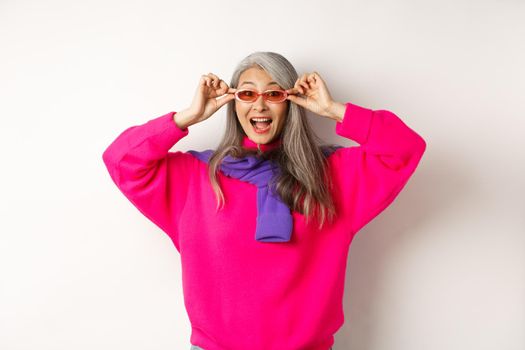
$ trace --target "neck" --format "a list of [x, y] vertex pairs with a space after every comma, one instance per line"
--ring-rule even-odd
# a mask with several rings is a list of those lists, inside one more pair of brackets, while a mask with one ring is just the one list
[[245, 148], [253, 149], [257, 149], [263, 152], [267, 151], [272, 150], [279, 147], [280, 146], [282, 141], [280, 137], [277, 137], [276, 139], [269, 143], [265, 144], [258, 144], [250, 139], [247, 135], [244, 135], [242, 145]]

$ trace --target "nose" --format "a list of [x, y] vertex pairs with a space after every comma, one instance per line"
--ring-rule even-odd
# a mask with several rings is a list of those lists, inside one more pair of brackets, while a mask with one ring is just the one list
[[266, 102], [263, 97], [262, 95], [261, 95], [257, 97], [257, 99], [253, 102], [253, 106], [255, 110], [259, 111], [263, 110], [267, 108]]

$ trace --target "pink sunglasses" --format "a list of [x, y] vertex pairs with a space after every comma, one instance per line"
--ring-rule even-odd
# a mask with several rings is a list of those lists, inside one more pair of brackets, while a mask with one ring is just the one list
[[261, 93], [255, 90], [251, 89], [243, 89], [235, 92], [235, 97], [238, 101], [250, 103], [255, 102], [261, 95], [265, 101], [272, 103], [280, 103], [285, 101], [288, 95], [287, 91], [281, 90], [268, 90]]

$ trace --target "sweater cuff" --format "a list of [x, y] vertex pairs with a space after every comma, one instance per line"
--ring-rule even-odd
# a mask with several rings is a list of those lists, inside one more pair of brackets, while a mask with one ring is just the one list
[[347, 102], [345, 112], [342, 121], [336, 121], [336, 133], [341, 136], [348, 138], [362, 144], [366, 143], [369, 133], [373, 115], [373, 110], [366, 108]]
[[177, 134], [180, 138], [187, 135], [189, 131], [188, 127], [187, 127], [183, 129], [178, 126], [175, 122], [174, 118], [177, 112], [172, 111], [161, 117], [162, 120], [162, 118], [166, 118], [165, 123], [168, 123], [167, 128], [171, 129], [175, 129], [172, 131]]
[[189, 134], [188, 128], [180, 129], [174, 121], [174, 115], [177, 113], [172, 111], [164, 115], [152, 119], [147, 122], [147, 127], [142, 127], [137, 130], [143, 134], [141, 135], [136, 135], [134, 139], [138, 143], [136, 146], [140, 145], [144, 140], [149, 139], [159, 146], [162, 152], [168, 152], [173, 146], [177, 142], [182, 138]]
[[150, 124], [150, 128], [148, 128], [148, 132], [151, 135], [157, 135], [157, 142], [164, 143], [170, 147], [177, 141], [187, 135], [188, 135], [189, 131], [188, 127], [182, 129], [178, 127], [174, 120], [174, 115], [177, 113], [172, 111], [166, 114], [148, 121], [148, 124]]

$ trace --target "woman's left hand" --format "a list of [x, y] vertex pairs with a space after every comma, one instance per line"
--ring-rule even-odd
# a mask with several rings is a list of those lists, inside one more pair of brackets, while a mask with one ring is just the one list
[[[332, 118], [332, 109], [334, 102], [324, 81], [317, 72], [307, 74], [303, 74], [296, 82], [293, 88], [286, 90], [288, 94], [287, 99], [319, 115]], [[304, 95], [299, 97], [298, 94]]]

